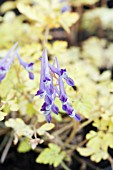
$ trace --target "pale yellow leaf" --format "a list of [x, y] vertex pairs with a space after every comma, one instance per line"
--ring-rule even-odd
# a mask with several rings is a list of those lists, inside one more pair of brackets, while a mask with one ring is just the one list
[[7, 113], [0, 111], [0, 121], [4, 120], [4, 119], [7, 114]]
[[40, 127], [37, 131], [37, 132], [39, 135], [43, 135], [46, 131], [49, 131], [54, 128], [55, 125], [52, 123], [48, 123], [50, 124], [46, 123]]

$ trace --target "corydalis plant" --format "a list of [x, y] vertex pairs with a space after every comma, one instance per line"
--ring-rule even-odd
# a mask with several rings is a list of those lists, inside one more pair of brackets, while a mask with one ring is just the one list
[[15, 43], [13, 47], [9, 50], [4, 58], [0, 60], [0, 83], [6, 76], [6, 75], [10, 68], [13, 61], [14, 61], [15, 53], [13, 53], [12, 57], [11, 54], [17, 46], [18, 43]]
[[[55, 58], [55, 61], [53, 65], [49, 64], [48, 60], [47, 51], [45, 48], [42, 54], [41, 63], [40, 81], [40, 86], [38, 92], [37, 90], [36, 96], [38, 95], [42, 98], [44, 98], [44, 102], [42, 106], [41, 110], [46, 118], [47, 122], [50, 123], [52, 118], [51, 113], [52, 112], [56, 114], [58, 114], [59, 110], [57, 106], [54, 104], [56, 96], [57, 97], [58, 97], [62, 103], [62, 108], [69, 116], [74, 118], [75, 120], [80, 121], [81, 119], [79, 115], [77, 114], [76, 113], [73, 108], [68, 102], [68, 98], [64, 88], [64, 83], [63, 78], [69, 86], [74, 86], [74, 82], [68, 75], [66, 71], [66, 69], [60, 69], [60, 66], [57, 60], [57, 58]], [[56, 68], [55, 66], [56, 63]]]
[[32, 73], [34, 63], [29, 63], [29, 64], [23, 61], [18, 52], [18, 49], [16, 49], [18, 44], [19, 43], [15, 43], [13, 47], [9, 50], [4, 58], [0, 60], [0, 83], [6, 76], [6, 75], [10, 68], [15, 58], [16, 57], [17, 57], [21, 65], [28, 71], [29, 77], [32, 81], [34, 78], [34, 76], [33, 71]]

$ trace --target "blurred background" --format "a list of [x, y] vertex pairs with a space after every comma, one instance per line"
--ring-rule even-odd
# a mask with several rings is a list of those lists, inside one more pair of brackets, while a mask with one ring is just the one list
[[[54, 170], [73, 170], [77, 169], [82, 170], [113, 170], [113, 97], [113, 0], [28, 0], [0, 0], [0, 58], [3, 58], [7, 51], [12, 47], [15, 42], [18, 42], [20, 47], [20, 54], [25, 61], [35, 63], [34, 69], [35, 79], [33, 82], [29, 80], [26, 73], [21, 69], [16, 60], [4, 81], [0, 83], [0, 112], [7, 114], [1, 118], [0, 116], [0, 145], [1, 159], [0, 170]], [[39, 59], [42, 55], [42, 51], [45, 46], [48, 51], [49, 60], [51, 63], [56, 55], [60, 63], [63, 68], [67, 67], [68, 72], [75, 82], [75, 87], [66, 87], [66, 91], [69, 96], [69, 99], [76, 112], [80, 114], [83, 120], [79, 123], [66, 116], [62, 111], [59, 101], [55, 101], [60, 108], [59, 116], [53, 115], [52, 126], [45, 125], [45, 118], [40, 113], [40, 108], [41, 104], [39, 98], [32, 98], [38, 89], [40, 77], [40, 63]], [[29, 128], [34, 129], [36, 132], [37, 137], [33, 135], [31, 139], [25, 133], [29, 132]], [[25, 123], [21, 131], [21, 135], [19, 135], [21, 124], [16, 118], [18, 118]], [[26, 126], [28, 132], [23, 132]], [[11, 124], [10, 119], [14, 120]], [[32, 147], [36, 145], [34, 149]]]

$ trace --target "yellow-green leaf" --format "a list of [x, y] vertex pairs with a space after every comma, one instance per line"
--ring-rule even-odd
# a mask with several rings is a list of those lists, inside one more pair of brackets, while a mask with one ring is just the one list
[[0, 111], [0, 121], [4, 120], [4, 119], [7, 114], [7, 113]]
[[31, 147], [28, 141], [29, 140], [24, 140], [20, 142], [18, 148], [17, 147], [18, 152], [23, 153], [27, 152], [31, 150]]
[[48, 123], [50, 124], [46, 123], [40, 127], [37, 131], [37, 132], [39, 135], [43, 135], [46, 131], [49, 131], [53, 129], [55, 125], [52, 123]]
[[66, 155], [64, 151], [61, 151], [61, 148], [58, 146], [52, 143], [50, 143], [49, 146], [49, 148], [44, 149], [37, 158], [36, 161], [38, 163], [48, 164], [52, 165], [52, 163], [54, 167], [57, 167], [62, 161], [65, 157]]

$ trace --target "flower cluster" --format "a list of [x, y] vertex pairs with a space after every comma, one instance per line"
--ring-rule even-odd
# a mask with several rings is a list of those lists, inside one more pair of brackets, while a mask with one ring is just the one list
[[[53, 64], [49, 64], [48, 59], [48, 57], [46, 49], [44, 49], [42, 55], [41, 59], [40, 57], [41, 62], [41, 66], [40, 85], [38, 92], [37, 90], [36, 96], [38, 95], [42, 98], [44, 98], [44, 102], [41, 108], [41, 112], [42, 110], [44, 114], [48, 123], [50, 123], [52, 118], [51, 113], [52, 112], [58, 115], [59, 109], [55, 104], [55, 99], [57, 96], [60, 100], [62, 104], [62, 108], [69, 116], [74, 118], [75, 120], [80, 121], [81, 119], [79, 115], [75, 113], [75, 112], [72, 106], [69, 104], [67, 95], [65, 91], [64, 85], [64, 81], [70, 86], [74, 86], [74, 82], [68, 75], [66, 69], [61, 69], [56, 57]], [[16, 57], [19, 61], [20, 65], [22, 65], [29, 75], [29, 77], [32, 81], [34, 78], [34, 76], [33, 71], [32, 73], [34, 63], [33, 62], [29, 63], [25, 62], [21, 57], [18, 52], [19, 48], [17, 48], [18, 43], [15, 43], [13, 47], [11, 48], [3, 59], [1, 59], [0, 64], [0, 83], [6, 76], [6, 75], [10, 68], [15, 58]]]
[[[64, 79], [69, 86], [74, 86], [74, 82], [68, 75], [66, 71], [66, 69], [60, 69], [60, 66], [57, 60], [57, 58], [55, 58], [55, 60], [53, 64], [49, 64], [48, 59], [47, 52], [45, 48], [42, 54], [41, 62], [40, 85], [39, 89], [36, 94], [36, 96], [38, 95], [42, 98], [44, 98], [44, 102], [41, 108], [41, 110], [45, 116], [48, 123], [50, 123], [52, 118], [51, 113], [52, 112], [56, 114], [58, 114], [59, 110], [57, 106], [56, 106], [54, 102], [55, 102], [55, 98], [58, 97], [62, 103], [62, 109], [71, 117], [78, 121], [82, 120], [81, 119], [79, 115], [75, 113], [75, 112], [73, 108], [68, 102], [68, 98], [65, 91], [64, 84]], [[54, 84], [54, 80], [56, 80], [55, 85]]]
[[13, 47], [9, 50], [4, 58], [0, 60], [0, 83], [6, 76], [6, 75], [10, 68], [16, 56], [18, 59], [20, 64], [25, 68], [29, 75], [29, 78], [33, 80], [34, 79], [34, 75], [32, 71], [33, 69], [33, 64], [35, 63], [27, 63], [23, 61], [18, 52], [19, 47], [18, 49], [16, 49], [18, 44], [19, 43], [15, 43]]

